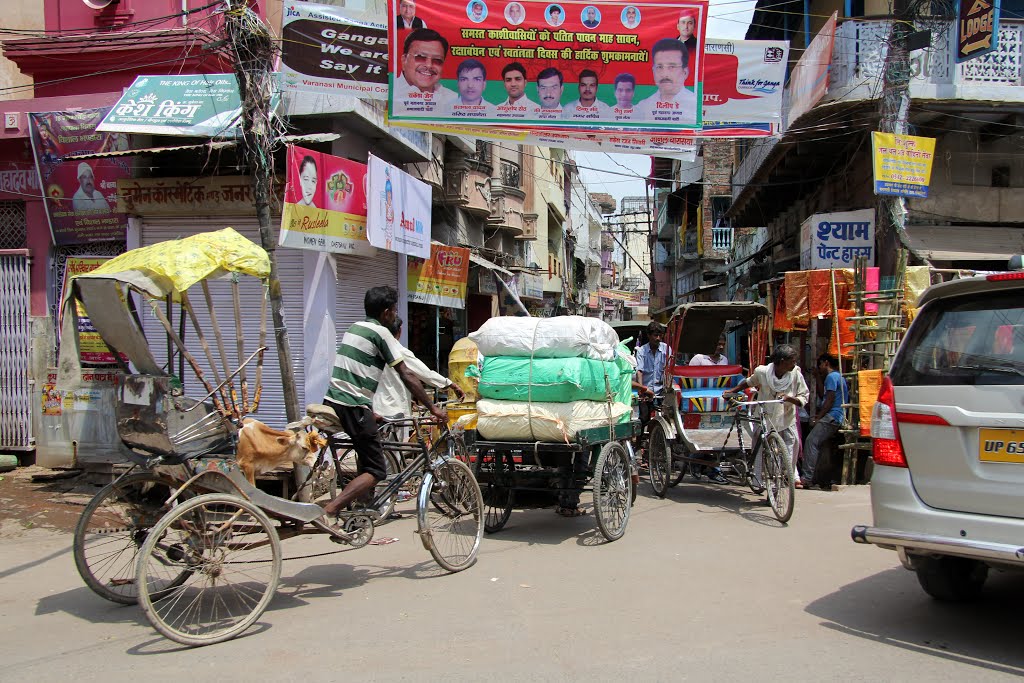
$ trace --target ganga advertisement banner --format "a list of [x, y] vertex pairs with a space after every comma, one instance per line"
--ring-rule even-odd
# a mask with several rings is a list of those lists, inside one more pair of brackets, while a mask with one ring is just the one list
[[751, 130], [770, 134], [772, 126], [781, 122], [782, 98], [788, 60], [788, 41], [761, 41], [708, 39], [705, 45], [704, 104], [704, 128], [701, 137], [714, 136], [714, 128], [749, 128], [738, 124], [756, 124]]
[[876, 132], [872, 132], [872, 153], [875, 194], [922, 198], [927, 198], [932, 168], [936, 139], [932, 138]]
[[[700, 130], [702, 123], [704, 56], [703, 46], [708, 4], [702, 0], [681, 3], [659, 0], [638, 3], [604, 0], [588, 2], [554, 2], [535, 0], [437, 0], [415, 4], [411, 23], [401, 14], [398, 0], [392, 0], [389, 113], [392, 119], [448, 123], [497, 124], [521, 127], [590, 128], [611, 125], [621, 129]], [[419, 28], [398, 28], [400, 23]]]
[[376, 247], [425, 259], [430, 257], [431, 245], [431, 233], [432, 199], [430, 186], [398, 168], [370, 154], [368, 168], [368, 189], [367, 234], [370, 244]]
[[281, 58], [280, 69], [282, 90], [293, 92], [310, 92], [323, 94], [344, 93], [367, 99], [388, 99], [388, 46], [386, 17], [381, 13], [362, 10], [349, 3], [343, 8], [306, 2], [285, 5], [282, 26]]
[[367, 239], [367, 206], [366, 197], [367, 165], [289, 144], [287, 156], [287, 177], [279, 242], [282, 246], [326, 252], [372, 256], [377, 252]]
[[430, 259], [408, 257], [407, 280], [408, 301], [413, 302], [461, 309], [465, 308], [469, 267], [469, 249], [435, 244], [431, 244]]
[[97, 133], [97, 126], [110, 108], [100, 108], [60, 112], [30, 113], [30, 132], [37, 170], [42, 188], [53, 241], [58, 246], [104, 241], [120, 241], [126, 239], [127, 215], [115, 212], [117, 195], [116, 188], [117, 181], [131, 177], [132, 161], [131, 157], [116, 157], [75, 161], [74, 155], [129, 149], [125, 133]]

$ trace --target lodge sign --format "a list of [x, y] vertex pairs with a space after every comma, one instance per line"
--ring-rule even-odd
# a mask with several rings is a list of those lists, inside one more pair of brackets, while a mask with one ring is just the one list
[[958, 12], [956, 61], [959, 63], [991, 52], [997, 48], [998, 36], [999, 0], [960, 0]]

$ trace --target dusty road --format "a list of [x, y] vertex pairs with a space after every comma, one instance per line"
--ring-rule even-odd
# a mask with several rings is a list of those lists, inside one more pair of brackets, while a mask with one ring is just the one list
[[[852, 544], [847, 533], [854, 523], [870, 522], [867, 487], [833, 493], [799, 492], [795, 516], [788, 528], [779, 527], [759, 498], [736, 489], [682, 484], [665, 500], [654, 499], [645, 483], [624, 539], [609, 545], [593, 530], [593, 516], [565, 520], [546, 510], [515, 512], [506, 531], [485, 538], [478, 565], [459, 575], [441, 574], [419, 543], [408, 518], [387, 525], [377, 535], [399, 537], [398, 543], [285, 562], [280, 591], [260, 622], [244, 636], [232, 642], [189, 651], [161, 638], [147, 623], [138, 608], [109, 605], [86, 589], [74, 571], [68, 534], [9, 526], [0, 545], [0, 633], [4, 633], [0, 681], [154, 681], [515, 680], [1008, 680], [1024, 674], [1024, 652], [1015, 615], [1024, 594], [1023, 578], [996, 573], [982, 602], [968, 606], [943, 606], [928, 599], [892, 552]], [[331, 552], [338, 548], [319, 536], [285, 541], [285, 557]]]

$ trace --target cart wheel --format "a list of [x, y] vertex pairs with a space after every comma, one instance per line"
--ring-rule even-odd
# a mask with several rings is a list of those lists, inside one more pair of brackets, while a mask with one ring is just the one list
[[668, 487], [673, 488], [679, 485], [687, 473], [689, 465], [684, 460], [677, 463], [673, 463], [673, 465], [679, 465], [675, 471], [675, 474]]
[[669, 487], [669, 480], [672, 469], [672, 453], [665, 434], [664, 428], [658, 421], [653, 421], [650, 426], [650, 433], [648, 451], [649, 474], [652, 486], [656, 495], [663, 499], [666, 495]]
[[616, 541], [624, 535], [630, 514], [630, 503], [632, 480], [628, 454], [625, 447], [619, 442], [609, 442], [602, 448], [595, 467], [593, 485], [594, 509], [599, 529], [608, 541]]
[[[228, 640], [242, 633], [260, 617], [273, 597], [280, 577], [281, 553], [277, 531], [268, 516], [253, 504], [235, 495], [215, 493], [192, 498], [171, 510], [153, 528], [143, 545], [136, 578], [139, 591], [139, 602], [151, 624], [162, 634], [173, 641], [190, 646], [206, 645]], [[189, 577], [179, 586], [168, 587], [183, 572]]]
[[782, 438], [776, 432], [770, 432], [764, 440], [763, 445], [765, 453], [764, 461], [765, 483], [768, 501], [779, 521], [785, 523], [789, 521], [793, 513], [795, 498], [795, 485], [792, 464], [788, 451]]
[[[140, 546], [145, 542], [148, 532], [170, 508], [165, 503], [173, 491], [166, 480], [151, 472], [138, 472], [124, 476], [102, 488], [86, 506], [76, 526], [73, 541], [73, 555], [78, 572], [89, 588], [101, 597], [119, 604], [136, 604], [138, 596], [135, 581], [136, 567]], [[184, 581], [188, 574], [183, 574], [175, 580]]]
[[501, 530], [507, 524], [512, 512], [514, 496], [513, 489], [492, 484], [487, 484], [482, 490], [484, 505], [484, 530], [488, 533], [495, 533]]
[[450, 572], [457, 572], [467, 568], [475, 562], [484, 529], [483, 520], [483, 500], [480, 488], [468, 466], [460, 460], [450, 459], [438, 465], [424, 475], [417, 501], [418, 532], [422, 542], [438, 564]]

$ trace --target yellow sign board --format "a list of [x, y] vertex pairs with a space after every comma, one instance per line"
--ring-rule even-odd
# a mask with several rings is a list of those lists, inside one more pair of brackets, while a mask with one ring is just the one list
[[876, 132], [872, 132], [874, 181], [876, 195], [888, 195], [923, 198], [927, 198], [933, 163], [936, 139], [932, 138]]

